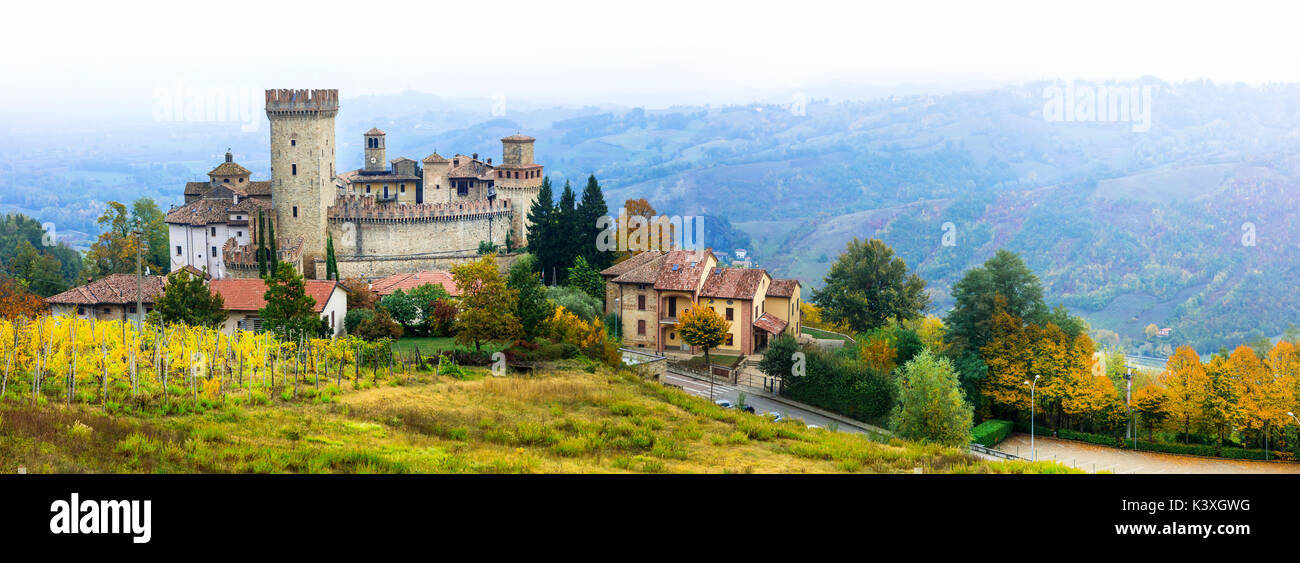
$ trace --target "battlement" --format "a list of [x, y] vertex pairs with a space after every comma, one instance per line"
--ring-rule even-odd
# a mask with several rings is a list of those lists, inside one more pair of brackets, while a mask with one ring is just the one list
[[328, 220], [334, 222], [354, 221], [373, 222], [412, 222], [451, 221], [491, 215], [510, 214], [512, 210], [509, 200], [504, 199], [441, 203], [427, 203], [408, 205], [378, 204], [376, 196], [349, 194], [337, 198], [335, 205], [328, 208]]
[[266, 111], [268, 115], [321, 114], [335, 114], [338, 109], [338, 89], [267, 89], [265, 93]]

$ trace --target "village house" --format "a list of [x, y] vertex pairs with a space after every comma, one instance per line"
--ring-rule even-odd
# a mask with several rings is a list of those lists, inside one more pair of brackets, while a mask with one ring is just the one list
[[[135, 275], [127, 274], [113, 274], [45, 299], [50, 306], [52, 314], [58, 316], [75, 316], [81, 319], [112, 320], [127, 320], [134, 319], [137, 312], [137, 279]], [[156, 300], [163, 292], [165, 281], [164, 276], [142, 276], [140, 280], [139, 292], [145, 315], [152, 311]]]
[[460, 295], [460, 290], [449, 272], [437, 270], [424, 270], [416, 272], [395, 274], [375, 281], [370, 284], [371, 291], [381, 298], [392, 294], [399, 290], [407, 293], [416, 288], [428, 284], [441, 285], [448, 294], [455, 297]]
[[680, 313], [697, 306], [708, 306], [732, 324], [723, 344], [716, 349], [720, 352], [741, 355], [761, 353], [772, 337], [782, 334], [800, 335], [801, 323], [797, 303], [799, 299], [799, 281], [791, 279], [773, 279], [764, 269], [718, 268], [716, 255], [710, 250], [691, 251], [676, 250], [667, 252], [650, 251], [637, 254], [600, 272], [606, 281], [605, 311], [618, 313], [625, 345], [630, 348], [649, 348], [661, 353], [665, 350], [700, 351], [683, 342], [677, 330]]
[[[222, 297], [227, 315], [227, 319], [222, 329], [229, 334], [233, 334], [236, 329], [251, 331], [258, 331], [262, 329], [260, 310], [267, 305], [264, 296], [267, 289], [266, 283], [261, 279], [244, 279], [227, 278], [212, 280], [209, 284], [210, 291]], [[315, 301], [313, 311], [326, 320], [333, 336], [342, 336], [344, 331], [343, 320], [347, 310], [346, 292], [337, 282], [328, 280], [305, 280], [305, 290], [307, 295]]]

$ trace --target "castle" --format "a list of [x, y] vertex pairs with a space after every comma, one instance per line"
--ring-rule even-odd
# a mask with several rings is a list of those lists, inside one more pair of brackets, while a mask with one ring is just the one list
[[340, 173], [335, 170], [335, 118], [339, 107], [337, 90], [301, 90], [277, 89], [265, 91], [266, 111], [270, 124], [271, 180], [257, 181], [227, 153], [225, 161], [209, 172], [207, 182], [189, 182], [185, 189], [185, 204], [167, 213], [172, 271], [191, 265], [216, 278], [257, 276], [257, 229], [268, 229], [262, 239], [269, 249], [273, 237], [280, 260], [290, 263], [309, 278], [324, 279], [328, 240], [332, 242], [340, 278], [357, 277], [371, 279], [397, 273], [441, 268], [476, 257], [480, 244], [526, 246], [527, 211], [536, 199], [542, 183], [543, 166], [534, 162], [533, 138], [519, 134], [503, 138], [502, 162], [494, 165], [491, 158], [480, 160], [478, 154], [444, 157], [434, 152], [418, 162], [405, 156], [386, 161], [385, 133], [374, 127], [364, 134], [364, 167]]

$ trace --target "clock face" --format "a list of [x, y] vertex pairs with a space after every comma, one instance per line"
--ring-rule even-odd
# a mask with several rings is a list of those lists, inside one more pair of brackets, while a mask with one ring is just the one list
[[377, 158], [372, 156], [370, 159], [370, 163], [372, 164], [376, 163], [377, 159], [375, 159]]

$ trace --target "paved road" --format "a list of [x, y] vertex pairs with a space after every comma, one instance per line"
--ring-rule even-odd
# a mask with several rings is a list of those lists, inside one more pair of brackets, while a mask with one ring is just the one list
[[[1170, 473], [1201, 473], [1218, 474], [1241, 473], [1300, 473], [1300, 463], [1285, 463], [1207, 458], [1118, 449], [1068, 440], [1038, 436], [1034, 442], [1038, 460], [1052, 460], [1090, 472], [1099, 471], [1110, 471], [1114, 473], [1136, 473], [1147, 474]], [[1015, 434], [997, 445], [995, 449], [1028, 458], [1030, 454], [1030, 437], [1025, 434]]]
[[[753, 406], [757, 413], [772, 412], [779, 412], [785, 417], [802, 419], [805, 423], [832, 429], [832, 424], [842, 431], [863, 434], [863, 430], [848, 424], [841, 423], [813, 412], [798, 408], [757, 395], [753, 392], [729, 384], [715, 383], [713, 387], [713, 399], [729, 399], [734, 405], [738, 400], [739, 393], [746, 392], [746, 404]], [[710, 394], [710, 384], [705, 380], [676, 374], [669, 372], [662, 376], [661, 383], [680, 387], [687, 392], [707, 399]]]

